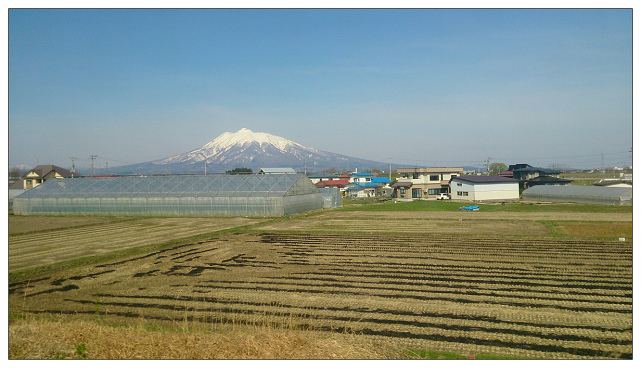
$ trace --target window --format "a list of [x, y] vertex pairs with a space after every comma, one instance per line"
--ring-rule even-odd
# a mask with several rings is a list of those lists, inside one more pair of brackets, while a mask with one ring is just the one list
[[438, 189], [428, 189], [428, 194], [433, 195], [437, 195], [441, 193], [441, 189], [440, 188]]
[[439, 175], [430, 175], [430, 181], [439, 181], [440, 179], [439, 180]]
[[468, 192], [458, 191], [457, 190], [457, 195], [460, 196], [468, 196]]
[[468, 192], [462, 192], [462, 196], [468, 196]]
[[419, 173], [413, 173], [412, 175], [412, 179], [419, 179], [420, 176]]
[[419, 188], [415, 188], [413, 189], [412, 190], [412, 198], [421, 198], [422, 196], [422, 190]]
[[400, 192], [401, 194], [405, 194], [406, 193], [406, 189], [404, 188], [400, 188]]
[[457, 183], [457, 186], [462, 186], [462, 183]]

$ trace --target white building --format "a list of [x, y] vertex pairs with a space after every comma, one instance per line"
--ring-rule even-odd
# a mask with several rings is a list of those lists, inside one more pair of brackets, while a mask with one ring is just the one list
[[462, 176], [452, 178], [450, 182], [451, 195], [451, 199], [456, 200], [479, 201], [490, 201], [515, 200], [519, 200], [519, 181], [515, 179], [498, 176]]

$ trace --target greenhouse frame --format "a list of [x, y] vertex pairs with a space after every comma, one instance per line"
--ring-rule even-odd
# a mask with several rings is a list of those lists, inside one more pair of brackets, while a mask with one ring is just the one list
[[342, 199], [342, 194], [338, 188], [319, 188], [320, 192], [321, 192], [324, 203], [322, 208], [337, 208], [343, 206]]
[[66, 178], [50, 180], [14, 198], [13, 208], [15, 215], [150, 215], [173, 216], [210, 216], [215, 215], [234, 216], [276, 217], [323, 209], [323, 199], [320, 191], [305, 174], [277, 174], [263, 175], [253, 174], [233, 175], [227, 174], [142, 176]]
[[540, 185], [524, 190], [521, 196], [522, 200], [536, 201], [563, 202], [609, 205], [632, 205], [632, 188], [619, 188], [592, 186], [564, 186]]

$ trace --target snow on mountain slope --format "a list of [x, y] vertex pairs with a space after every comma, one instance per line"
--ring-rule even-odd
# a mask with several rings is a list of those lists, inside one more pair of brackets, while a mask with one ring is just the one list
[[212, 173], [223, 172], [241, 167], [257, 171], [261, 168], [290, 167], [300, 172], [307, 171], [318, 172], [328, 169], [343, 171], [359, 167], [374, 168], [387, 168], [388, 164], [361, 159], [306, 147], [290, 140], [267, 133], [256, 132], [243, 128], [236, 132], [226, 132], [199, 148], [183, 154], [176, 155], [166, 158], [149, 162], [116, 167], [110, 170], [114, 173], [127, 174], [170, 174], [201, 173], [205, 171]]
[[275, 148], [278, 151], [285, 153], [292, 153], [292, 151], [309, 151], [317, 154], [319, 151], [312, 148], [308, 148], [287, 139], [267, 133], [257, 132], [244, 128], [234, 133], [230, 132], [225, 132], [212, 141], [195, 150], [186, 153], [155, 161], [152, 163], [159, 164], [194, 163], [206, 160], [211, 163], [221, 162], [247, 150], [252, 146], [258, 146], [257, 153], [271, 151]]

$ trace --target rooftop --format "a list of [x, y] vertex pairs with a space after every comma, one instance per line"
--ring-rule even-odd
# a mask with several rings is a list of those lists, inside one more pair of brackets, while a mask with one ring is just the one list
[[450, 180], [459, 180], [474, 183], [518, 183], [519, 181], [515, 179], [507, 177], [501, 176], [458, 176], [460, 177], [455, 177]]
[[428, 167], [426, 168], [400, 168], [396, 170], [399, 173], [439, 173], [446, 172], [444, 173], [457, 172], [462, 172], [464, 171], [462, 167]]

